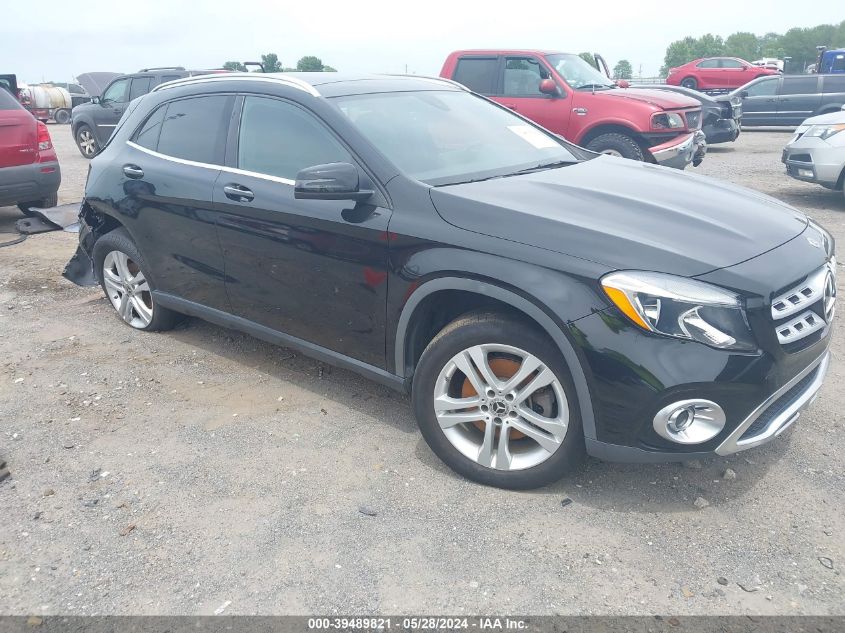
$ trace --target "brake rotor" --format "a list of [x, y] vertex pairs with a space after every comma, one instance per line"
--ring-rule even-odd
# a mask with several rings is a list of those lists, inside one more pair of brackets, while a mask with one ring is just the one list
[[[512, 377], [519, 369], [521, 364], [514, 360], [506, 358], [491, 358], [488, 363], [491, 370], [500, 380], [506, 380]], [[465, 378], [461, 391], [461, 397], [466, 398], [478, 395], [468, 378]], [[511, 428], [509, 438], [512, 440], [517, 440], [526, 436], [515, 429]], [[471, 423], [483, 433], [485, 430], [485, 423], [481, 421]], [[497, 428], [496, 433], [501, 432]]]

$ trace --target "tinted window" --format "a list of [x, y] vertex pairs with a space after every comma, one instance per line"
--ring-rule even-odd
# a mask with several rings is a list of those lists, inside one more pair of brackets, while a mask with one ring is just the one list
[[797, 76], [790, 77], [788, 76], [783, 78], [783, 82], [780, 91], [780, 95], [787, 95], [816, 94], [818, 91], [818, 76], [805, 77]]
[[157, 109], [147, 120], [134, 137], [134, 142], [142, 146], [155, 151], [157, 148], [161, 126], [163, 120], [168, 106], [164, 105]]
[[779, 81], [778, 77], [774, 77], [769, 79], [764, 79], [745, 88], [749, 96], [770, 96], [776, 94]]
[[845, 72], [845, 55], [836, 55], [833, 61], [831, 72]]
[[164, 83], [178, 79], [182, 78], [182, 76], [178, 75], [170, 74], [172, 75], [163, 75], [160, 79], [159, 83]]
[[132, 79], [130, 90], [129, 101], [131, 101], [138, 97], [146, 94], [150, 91], [151, 85], [152, 77], [138, 77]]
[[745, 67], [740, 61], [733, 59], [721, 59], [721, 68], [739, 69]]
[[504, 73], [503, 94], [509, 96], [544, 97], [539, 88], [539, 84], [542, 79], [549, 78], [549, 73], [546, 68], [541, 65], [537, 58], [507, 58]]
[[353, 162], [351, 156], [323, 125], [311, 115], [298, 107], [282, 101], [259, 97], [245, 97], [241, 120], [238, 153], [238, 167], [245, 170], [293, 180], [301, 169], [315, 165], [337, 162]]
[[845, 74], [838, 76], [827, 76], [823, 77], [823, 91], [826, 93], [845, 93]]
[[13, 95], [7, 89], [0, 87], [0, 110], [12, 110], [19, 109], [22, 107], [20, 105]]
[[105, 91], [102, 96], [102, 101], [108, 101], [121, 103], [126, 101], [126, 94], [129, 83], [129, 78], [118, 80], [111, 84]]
[[158, 151], [169, 156], [205, 163], [222, 164], [222, 155], [228, 127], [227, 123], [233, 97], [218, 95], [179, 100], [169, 103], [162, 123], [158, 146]]
[[699, 68], [715, 68], [719, 67], [719, 59], [709, 59], [701, 62], [696, 66]]
[[497, 76], [498, 60], [495, 58], [476, 58], [467, 57], [459, 59], [453, 78], [453, 79], [475, 92], [482, 94], [494, 94]]

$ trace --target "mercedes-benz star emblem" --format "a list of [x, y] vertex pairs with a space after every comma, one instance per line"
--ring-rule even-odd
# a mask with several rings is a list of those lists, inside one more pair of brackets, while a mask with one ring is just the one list
[[835, 311], [836, 289], [835, 280], [832, 272], [828, 272], [826, 276], [824, 288], [823, 303], [825, 314], [825, 320], [830, 323], [834, 315]]
[[492, 405], [493, 412], [498, 415], [502, 415], [507, 412], [506, 404], [500, 401], [495, 401]]

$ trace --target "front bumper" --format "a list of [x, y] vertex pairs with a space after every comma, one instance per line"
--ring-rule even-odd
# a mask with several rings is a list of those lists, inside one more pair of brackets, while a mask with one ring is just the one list
[[732, 118], [718, 119], [711, 124], [706, 125], [703, 129], [708, 145], [735, 141], [740, 134], [741, 129], [738, 121]]
[[48, 197], [57, 191], [61, 182], [61, 174], [58, 162], [42, 162], [18, 166], [0, 168], [0, 206], [8, 206], [25, 202], [34, 202]]
[[786, 167], [787, 174], [795, 179], [822, 185], [829, 188], [836, 188], [845, 169], [845, 146], [835, 146], [819, 138], [812, 138], [802, 137], [787, 145], [784, 149], [782, 155], [782, 161]]
[[706, 153], [706, 137], [701, 130], [678, 137], [668, 142], [649, 148], [649, 151], [656, 163], [664, 166], [683, 170], [690, 162], [695, 166], [701, 163]]

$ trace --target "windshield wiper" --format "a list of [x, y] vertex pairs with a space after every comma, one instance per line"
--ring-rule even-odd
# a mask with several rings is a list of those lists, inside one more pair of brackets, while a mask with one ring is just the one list
[[555, 161], [547, 163], [543, 163], [514, 172], [507, 175], [517, 175], [530, 173], [564, 166], [573, 164], [578, 161], [566, 161], [563, 160], [559, 161]]

